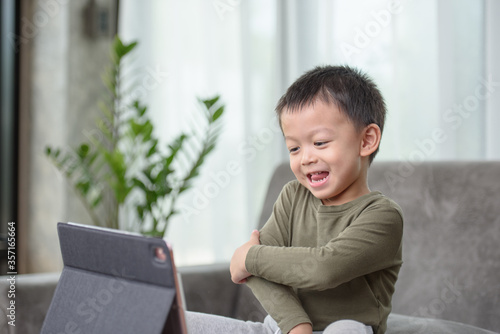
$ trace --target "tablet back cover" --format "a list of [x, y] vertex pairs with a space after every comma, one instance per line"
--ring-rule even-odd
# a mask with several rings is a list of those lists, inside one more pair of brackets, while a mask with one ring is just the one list
[[[145, 333], [183, 333], [182, 329], [177, 329], [166, 325], [167, 316], [176, 298], [175, 269], [167, 246], [164, 240], [77, 225], [62, 223], [58, 223], [58, 231], [64, 267], [41, 332], [43, 334], [82, 333], [128, 333], [132, 334]], [[160, 248], [165, 256], [160, 259], [154, 254]]]

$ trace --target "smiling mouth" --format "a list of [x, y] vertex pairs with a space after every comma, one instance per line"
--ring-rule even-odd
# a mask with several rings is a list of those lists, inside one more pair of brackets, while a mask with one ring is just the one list
[[309, 179], [309, 184], [313, 187], [317, 187], [322, 185], [328, 180], [329, 176], [329, 172], [323, 171], [319, 172], [312, 173], [307, 175], [308, 181]]

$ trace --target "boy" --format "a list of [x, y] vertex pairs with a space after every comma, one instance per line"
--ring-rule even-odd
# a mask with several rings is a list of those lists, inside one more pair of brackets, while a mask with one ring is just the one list
[[370, 192], [367, 183], [367, 170], [378, 150], [383, 128], [386, 111], [382, 96], [373, 82], [357, 70], [344, 66], [336, 67], [328, 66], [315, 68], [302, 76], [291, 86], [280, 100], [276, 110], [290, 156], [290, 166], [297, 179], [285, 185], [274, 207], [272, 215], [260, 232], [254, 230], [249, 241], [235, 251], [230, 266], [232, 280], [236, 283], [246, 283], [269, 314], [263, 323], [254, 323], [210, 315], [186, 312], [189, 334], [208, 333], [255, 333], [309, 334], [313, 333], [384, 333], [391, 308], [391, 299], [401, 263], [403, 217], [399, 206], [378, 192]]
[[399, 206], [378, 192], [370, 192], [367, 183], [367, 171], [378, 150], [386, 113], [385, 104], [379, 90], [368, 77], [356, 70], [345, 66], [335, 67], [328, 66], [313, 69], [298, 79], [280, 100], [276, 109], [290, 157], [290, 166], [297, 179], [284, 187], [274, 207], [272, 215], [260, 232], [254, 231], [249, 241], [236, 250], [231, 261], [231, 278], [236, 283], [247, 283], [272, 319], [276, 321], [282, 333], [310, 333], [323, 330], [327, 333], [384, 333], [391, 308], [391, 299], [399, 270], [402, 263], [401, 249], [403, 217]]

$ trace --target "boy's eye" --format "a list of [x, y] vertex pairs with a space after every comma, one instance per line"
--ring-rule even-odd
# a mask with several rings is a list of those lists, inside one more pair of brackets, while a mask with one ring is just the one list
[[315, 142], [314, 145], [317, 146], [322, 146], [326, 144], [328, 142]]
[[299, 148], [297, 147], [291, 147], [293, 148], [289, 148], [289, 153], [293, 153], [298, 151]]

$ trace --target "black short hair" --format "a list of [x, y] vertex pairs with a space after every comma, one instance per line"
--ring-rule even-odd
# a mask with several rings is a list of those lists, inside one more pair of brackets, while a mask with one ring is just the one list
[[[305, 73], [294, 82], [280, 99], [275, 110], [281, 127], [281, 115], [285, 112], [296, 112], [305, 106], [319, 100], [325, 103], [331, 103], [336, 104], [339, 108], [348, 118], [359, 131], [368, 125], [373, 123], [378, 125], [382, 133], [383, 131], [386, 112], [386, 105], [381, 93], [371, 78], [359, 70], [348, 66], [319, 66]], [[378, 152], [378, 147], [375, 152], [370, 155], [369, 161], [371, 163]]]

